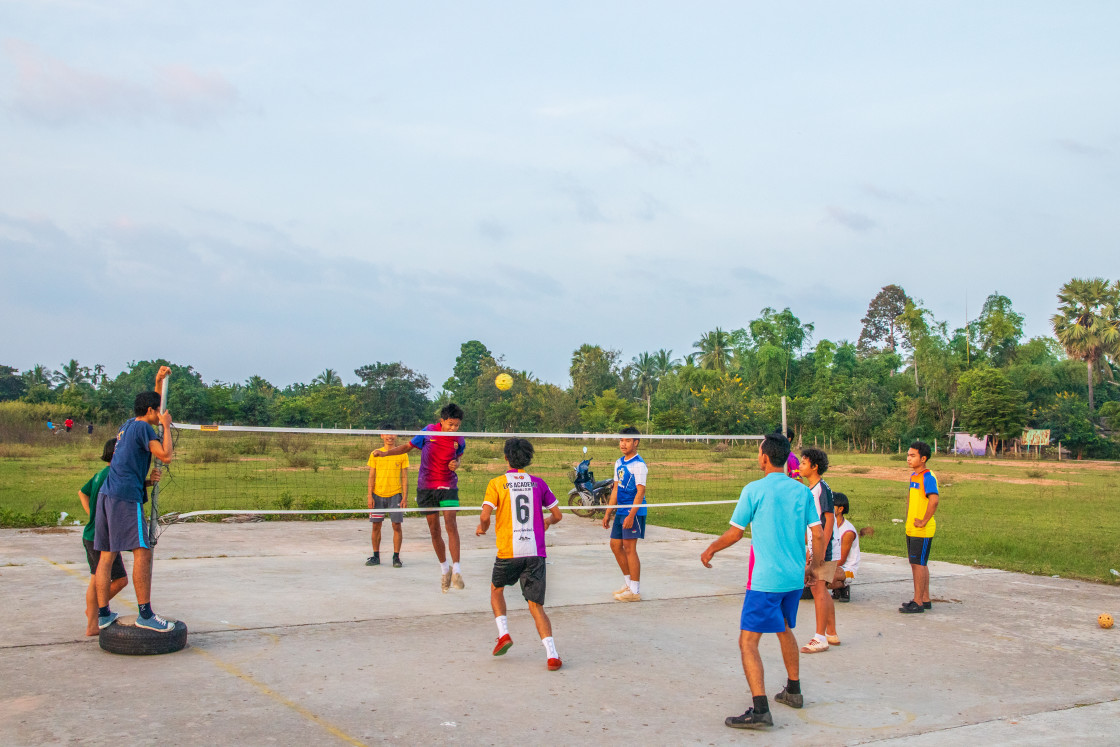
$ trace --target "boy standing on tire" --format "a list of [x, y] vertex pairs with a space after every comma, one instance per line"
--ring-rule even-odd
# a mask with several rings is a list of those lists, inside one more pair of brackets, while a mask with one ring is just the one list
[[[645, 462], [637, 452], [640, 432], [635, 427], [626, 427], [621, 430], [619, 445], [622, 455], [615, 463], [615, 481], [602, 524], [604, 528], [611, 526], [610, 547], [623, 574], [625, 585], [613, 594], [615, 599], [624, 602], [636, 602], [641, 600], [640, 589], [640, 561], [637, 551], [637, 540], [644, 538], [647, 511], [644, 502], [648, 472]], [[629, 510], [616, 512], [616, 508], [626, 506]], [[612, 513], [616, 515], [612, 526]]]
[[[554, 671], [562, 667], [552, 634], [551, 623], [543, 608], [546, 586], [546, 565], [545, 532], [562, 518], [557, 499], [542, 478], [524, 473], [534, 455], [533, 445], [525, 439], [511, 438], [505, 442], [504, 454], [509, 468], [505, 475], [493, 479], [488, 483], [476, 536], [483, 536], [489, 528], [491, 515], [495, 516], [497, 555], [492, 573], [491, 602], [499, 635], [493, 653], [494, 657], [502, 655], [513, 645], [508, 627], [504, 588], [519, 582], [545, 651], [547, 670]], [[542, 516], [545, 510], [549, 511], [550, 516]]]
[[[119, 617], [109, 609], [112, 568], [121, 551], [133, 551], [133, 579], [139, 610], [136, 626], [164, 633], [174, 630], [174, 624], [153, 613], [150, 602], [152, 562], [152, 549], [141, 505], [147, 501], [147, 477], [153, 457], [168, 465], [174, 456], [171, 429], [172, 418], [169, 412], [160, 412], [161, 397], [157, 391], [146, 391], [137, 395], [134, 402], [134, 417], [126, 422], [118, 431], [115, 451], [96, 503], [94, 549], [100, 552], [96, 576], [96, 592], [98, 603], [98, 628], [105, 629]], [[154, 387], [159, 390], [163, 381], [170, 373], [170, 367], [160, 366]], [[161, 423], [164, 430], [161, 443], [152, 427]]]

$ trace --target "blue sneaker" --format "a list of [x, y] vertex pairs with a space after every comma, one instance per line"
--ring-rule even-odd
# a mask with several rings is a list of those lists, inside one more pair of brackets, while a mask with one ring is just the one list
[[118, 614], [114, 612], [110, 612], [107, 616], [98, 616], [98, 625], [99, 629], [104, 629], [108, 627], [116, 621], [118, 617]]
[[137, 627], [148, 629], [158, 632], [165, 633], [172, 631], [175, 627], [175, 623], [162, 618], [154, 613], [152, 617], [145, 619], [138, 616], [135, 623]]

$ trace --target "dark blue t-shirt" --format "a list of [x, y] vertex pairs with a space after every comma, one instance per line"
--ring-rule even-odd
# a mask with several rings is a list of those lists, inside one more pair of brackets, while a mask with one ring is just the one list
[[144, 421], [133, 418], [127, 421], [118, 431], [116, 449], [109, 467], [109, 472], [101, 489], [101, 495], [128, 502], [143, 503], [146, 499], [146, 489], [144, 484], [151, 465], [150, 441], [158, 439], [153, 427]]

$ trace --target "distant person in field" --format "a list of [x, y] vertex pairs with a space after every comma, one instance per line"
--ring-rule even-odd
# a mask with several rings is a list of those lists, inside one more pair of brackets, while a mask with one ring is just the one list
[[641, 565], [637, 550], [637, 540], [644, 538], [647, 510], [644, 504], [648, 471], [646, 464], [637, 451], [640, 441], [638, 428], [626, 427], [621, 430], [619, 444], [622, 455], [616, 462], [614, 470], [614, 482], [602, 524], [604, 528], [611, 527], [610, 546], [624, 578], [624, 586], [613, 593], [616, 600], [626, 602], [641, 601], [640, 588]]
[[91, 422], [87, 424], [87, 434], [91, 436], [93, 435], [94, 427], [92, 423], [93, 422]]
[[[367, 566], [380, 565], [380, 545], [383, 522], [386, 516], [384, 509], [402, 509], [407, 507], [409, 458], [406, 454], [378, 458], [372, 452], [368, 461], [369, 470], [368, 487], [368, 506], [370, 510], [372, 555], [366, 562]], [[399, 511], [389, 514], [393, 535], [393, 568], [403, 567], [400, 558], [403, 535], [402, 529], [403, 513]], [[380, 437], [384, 448], [391, 449], [397, 446], [397, 435], [383, 433]], [[392, 426], [383, 423], [382, 428], [388, 430]]]
[[[844, 493], [835, 492], [834, 497], [834, 512], [836, 519], [836, 526], [833, 533], [833, 556], [837, 561], [837, 569], [829, 588], [833, 590], [832, 597], [835, 601], [850, 602], [850, 586], [858, 571], [861, 557], [860, 548], [860, 533], [849, 520], [850, 505], [848, 497]], [[836, 635], [834, 625], [830, 633]]]
[[[142, 504], [147, 501], [146, 487], [159, 477], [153, 473], [153, 480], [147, 479], [153, 456], [165, 464], [172, 462], [173, 450], [170, 412], [160, 412], [161, 398], [157, 391], [146, 391], [137, 395], [134, 402], [134, 417], [121, 426], [116, 437], [116, 449], [96, 503], [94, 549], [101, 552], [96, 577], [96, 588], [98, 603], [98, 625], [102, 630], [112, 624], [118, 616], [109, 609], [113, 565], [122, 551], [133, 551], [133, 579], [139, 610], [136, 626], [160, 632], [171, 632], [175, 624], [155, 614], [150, 605], [152, 560], [151, 540], [143, 515]], [[159, 391], [163, 381], [170, 373], [170, 367], [160, 366], [154, 387]], [[162, 424], [164, 429], [162, 441], [158, 440], [153, 425]]]
[[[811, 534], [807, 533], [806, 581], [813, 595], [816, 620], [816, 632], [813, 638], [800, 649], [801, 653], [818, 653], [827, 651], [830, 645], [840, 645], [840, 640], [835, 633], [835, 605], [826, 585], [834, 579], [837, 563], [833, 557], [831, 540], [835, 522], [832, 490], [822, 478], [829, 466], [827, 454], [819, 448], [811, 447], [802, 450], [802, 456], [799, 463], [799, 471], [802, 479], [813, 495], [814, 505], [820, 520], [822, 534], [826, 539], [824, 553], [813, 571], [812, 558], [813, 546]], [[834, 630], [832, 636], [827, 633], [828, 629]]]
[[53, 434], [55, 431], [55, 426], [52, 420], [48, 420], [47, 423], [47, 429]]
[[[509, 468], [504, 475], [492, 479], [488, 484], [476, 536], [485, 535], [494, 514], [497, 555], [492, 572], [491, 603], [499, 638], [492, 653], [495, 657], [505, 654], [513, 643], [509, 632], [504, 587], [519, 583], [546, 653], [546, 666], [551, 672], [560, 669], [562, 665], [553, 637], [551, 623], [543, 608], [546, 589], [546, 558], [545, 531], [562, 519], [557, 500], [543, 479], [526, 473], [534, 454], [533, 445], [525, 439], [511, 438], [504, 443], [504, 456]], [[547, 509], [549, 516], [542, 516]]]
[[71, 432], [75, 421], [68, 417], [64, 422], [66, 432]]
[[921, 613], [932, 608], [929, 590], [929, 574], [927, 565], [932, 541], [936, 528], [935, 514], [939, 500], [938, 478], [926, 466], [932, 452], [929, 444], [917, 440], [908, 448], [907, 463], [911, 470], [906, 525], [907, 550], [913, 578], [914, 597], [899, 608], [900, 613]]
[[[87, 621], [86, 636], [98, 635], [98, 607], [95, 580], [100, 554], [94, 547], [96, 506], [99, 492], [107, 476], [116, 445], [116, 438], [107, 440], [103, 448], [102, 461], [106, 462], [106, 466], [94, 475], [79, 491], [79, 499], [89, 518], [83, 531], [82, 538], [90, 570], [90, 577], [86, 593], [86, 615]], [[110, 574], [109, 599], [114, 597], [128, 584], [126, 571], [121, 557], [118, 553], [112, 564]]]
[[786, 477], [785, 472], [790, 443], [782, 434], [769, 434], [763, 440], [759, 449], [759, 465], [765, 476], [744, 487], [730, 520], [731, 527], [702, 553], [701, 562], [709, 568], [716, 553], [737, 543], [750, 525], [752, 535], [749, 556], [747, 585], [741, 617], [739, 643], [742, 663], [752, 696], [752, 705], [742, 715], [728, 717], [724, 723], [731, 728], [762, 729], [773, 725], [765, 687], [763, 663], [759, 653], [759, 641], [764, 633], [777, 633], [788, 678], [786, 685], [775, 697], [776, 701], [794, 708], [803, 707], [799, 667], [799, 652], [794, 630], [805, 574], [805, 532], [811, 531], [814, 565], [823, 557], [826, 540], [810, 489]]
[[[373, 452], [372, 457], [395, 456], [416, 448], [422, 452], [418, 475], [417, 504], [423, 511], [428, 524], [435, 553], [440, 563], [441, 573], [441, 592], [446, 593], [450, 588], [465, 589], [460, 567], [460, 538], [457, 527], [456, 510], [444, 510], [442, 514], [447, 531], [446, 545], [442, 537], [438, 510], [459, 507], [456, 470], [466, 445], [462, 437], [427, 435], [459, 431], [464, 413], [456, 403], [449, 403], [440, 410], [438, 423], [430, 424], [423, 429], [424, 433], [418, 435], [405, 444], [391, 448], [383, 448]], [[449, 553], [451, 561], [446, 560]]]

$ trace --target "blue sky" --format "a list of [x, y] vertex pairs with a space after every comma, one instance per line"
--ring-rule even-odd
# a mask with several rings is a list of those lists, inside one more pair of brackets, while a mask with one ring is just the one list
[[130, 360], [160, 357], [194, 365], [207, 380], [242, 381], [256, 373], [282, 386], [334, 367], [348, 383], [359, 364], [400, 359], [442, 384], [463, 341], [479, 338], [512, 366], [564, 385], [572, 350], [585, 342], [621, 349], [625, 358], [662, 347], [683, 355], [705, 330], [742, 327], [765, 306], [788, 307], [816, 327], [815, 338], [856, 339], [868, 300], [885, 284], [898, 283], [955, 327], [997, 289], [1011, 298], [1030, 335], [1046, 334], [1058, 287], [1071, 276], [1120, 276], [1120, 123], [1119, 6], [1114, 3], [638, 3], [104, 2], [0, 1], [0, 364], [56, 366], [72, 357], [117, 371]]

